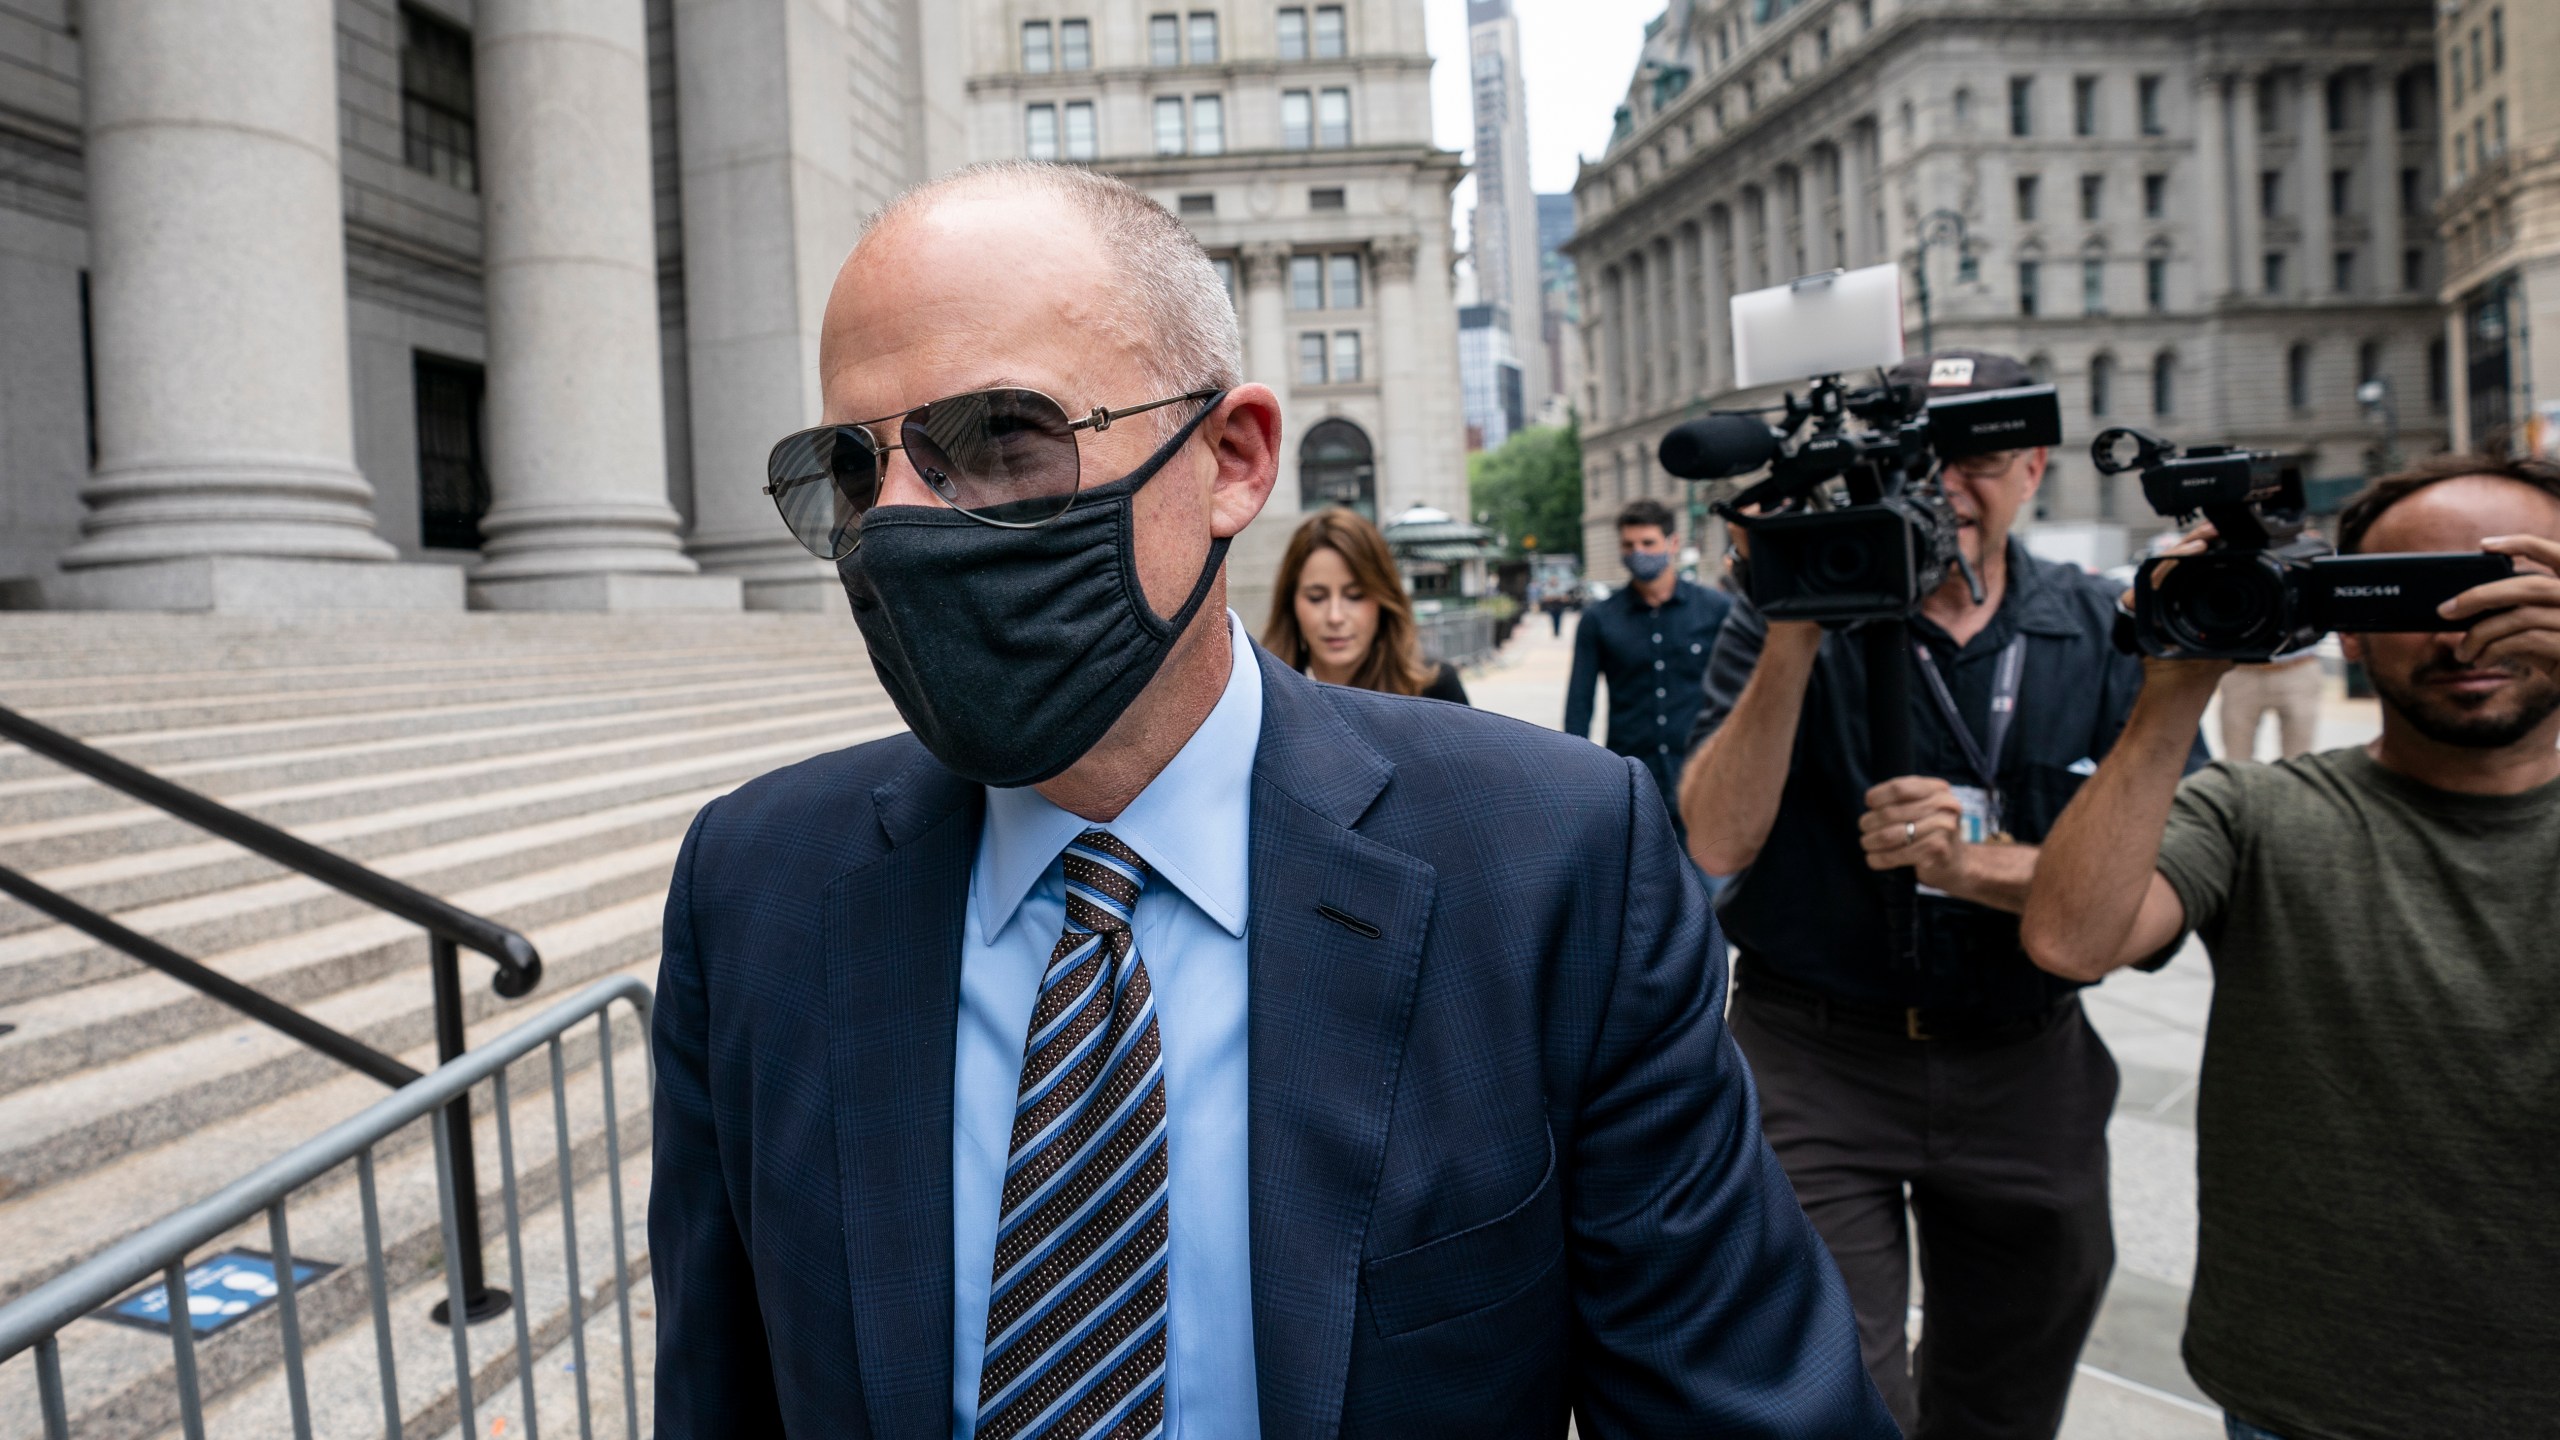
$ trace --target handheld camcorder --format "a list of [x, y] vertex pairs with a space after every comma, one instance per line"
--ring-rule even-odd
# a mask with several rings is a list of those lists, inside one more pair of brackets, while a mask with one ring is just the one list
[[[1811, 376], [1804, 399], [1788, 393], [1773, 425], [1763, 411], [1719, 412], [1674, 428], [1661, 442], [1659, 460], [1670, 474], [1690, 481], [1733, 478], [1766, 468], [1766, 477], [1712, 509], [1749, 538], [1746, 585], [1755, 606], [1771, 619], [1844, 623], [1905, 618], [1959, 566], [1981, 592], [1957, 545], [1958, 522], [1939, 479], [1941, 466], [1976, 455], [2059, 443], [2061, 413], [2052, 387], [2040, 385], [1927, 400], [1922, 386], [1890, 383], [1881, 373], [1903, 358], [1898, 270], [1886, 265], [1822, 274], [1734, 298], [1731, 306], [1738, 385], [1748, 387]], [[1875, 386], [1852, 389], [1841, 376], [1871, 367], [1880, 373]]]
[[2136, 570], [2130, 648], [2155, 657], [2263, 662], [2307, 651], [2327, 632], [2459, 631], [2471, 620], [2447, 621], [2436, 608], [2457, 593], [2513, 575], [2509, 557], [2479, 552], [2337, 556], [2326, 542], [2305, 534], [2304, 484], [2296, 457], [2212, 443], [2181, 448], [2138, 430], [2118, 426], [2092, 441], [2092, 459], [2103, 474], [2138, 470], [2146, 501], [2156, 513], [2188, 523], [2201, 516], [2215, 531], [2201, 554], [2150, 557]]

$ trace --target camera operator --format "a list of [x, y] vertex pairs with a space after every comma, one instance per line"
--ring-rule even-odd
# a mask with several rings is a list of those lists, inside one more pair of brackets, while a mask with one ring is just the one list
[[[2112, 647], [2113, 592], [2073, 568], [2035, 560], [2009, 532], [2045, 475], [2044, 450], [1981, 454], [1945, 467], [1945, 488], [1960, 520], [1958, 545], [1983, 582], [1980, 602], [1954, 572], [1911, 619], [1913, 776], [1870, 776], [1866, 662], [1860, 634], [1768, 619], [1738, 602], [1714, 653], [1679, 797], [1693, 856], [1708, 873], [1739, 874], [1719, 913], [1740, 953], [1731, 1025], [1758, 1078], [1766, 1134], [1848, 1282], [1868, 1369], [1908, 1434], [1988, 1440], [2054, 1435], [2113, 1261], [2104, 1130], [2118, 1087], [2114, 1062], [2072, 998], [2076, 986], [2037, 970], [2017, 943], [2017, 922], [2044, 832], [2119, 731], [2139, 685], [2138, 664]], [[1902, 363], [1890, 377], [1943, 397], [2033, 384], [2014, 358], [1962, 351]], [[1916, 972], [1895, 950], [1877, 872], [1913, 866], [1919, 881]], [[1918, 1227], [1927, 1312], [1916, 1367], [1905, 1338], [1911, 1287], [1906, 1207]]]
[[2386, 1437], [2548, 1434], [2560, 1402], [2560, 1244], [2552, 1225], [2560, 1178], [2560, 976], [2552, 890], [2560, 853], [2560, 466], [2451, 455], [2380, 480], [2345, 507], [2338, 542], [2346, 553], [2487, 551], [2516, 561], [2515, 576], [2460, 593], [2438, 611], [2465, 631], [2343, 635], [2379, 694], [2383, 729], [2374, 743], [2262, 766], [2224, 762], [2179, 783], [2180, 755], [2228, 662], [2154, 659], [2122, 740], [2049, 836], [2023, 922], [2030, 953], [2055, 974], [2090, 981], [2202, 935], [2217, 974], [2197, 1109], [2200, 1248], [2183, 1352], [2192, 1376], [2232, 1414], [2234, 1436]]

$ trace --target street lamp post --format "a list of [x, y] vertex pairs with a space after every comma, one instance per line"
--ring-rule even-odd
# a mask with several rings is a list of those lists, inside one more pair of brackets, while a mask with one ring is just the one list
[[1969, 247], [1966, 223], [1962, 214], [1952, 209], [1942, 208], [1928, 213], [1918, 221], [1914, 259], [1915, 283], [1922, 327], [1922, 354], [1935, 353], [1932, 309], [1926, 256], [1933, 245], [1952, 243], [1961, 256]]

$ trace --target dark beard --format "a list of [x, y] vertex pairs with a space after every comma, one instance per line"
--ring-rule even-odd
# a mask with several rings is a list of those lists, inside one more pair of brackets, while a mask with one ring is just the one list
[[2491, 665], [2514, 677], [2515, 689], [2494, 699], [2513, 698], [2514, 709], [2493, 714], [2420, 690], [2420, 683], [2436, 672], [2454, 673], [2466, 667], [2430, 662], [2412, 673], [2406, 681], [2374, 671], [2367, 672], [2379, 699], [2421, 735], [2439, 744], [2468, 749], [2501, 749], [2521, 742], [2560, 707], [2560, 681], [2523, 666]]

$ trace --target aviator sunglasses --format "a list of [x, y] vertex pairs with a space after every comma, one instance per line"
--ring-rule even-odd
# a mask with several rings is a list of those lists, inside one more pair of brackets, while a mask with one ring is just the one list
[[[788, 435], [770, 452], [766, 487], [786, 525], [805, 548], [822, 560], [839, 560], [859, 546], [862, 517], [877, 503], [889, 452], [903, 449], [923, 482], [950, 508], [991, 527], [1027, 529], [1049, 523], [1074, 504], [1081, 469], [1075, 431], [1103, 432], [1118, 420], [1181, 402], [1214, 398], [1222, 392], [1210, 388], [1118, 409], [1099, 407], [1074, 420], [1054, 398], [1029, 388], [990, 388], [947, 397], [900, 413], [858, 423], [823, 425]], [[882, 437], [893, 425], [899, 444], [884, 444]]]

